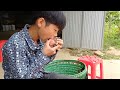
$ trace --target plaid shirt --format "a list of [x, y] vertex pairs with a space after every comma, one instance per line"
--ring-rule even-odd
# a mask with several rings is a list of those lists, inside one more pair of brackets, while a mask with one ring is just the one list
[[39, 39], [38, 45], [37, 46], [31, 38], [28, 32], [28, 28], [27, 30], [28, 25], [26, 24], [24, 28], [21, 31], [14, 34], [13, 34], [5, 44], [3, 47], [2, 52], [3, 50], [3, 61], [2, 65], [4, 72], [4, 78], [7, 79], [29, 79], [42, 78], [43, 76], [44, 69], [43, 69], [45, 65], [52, 61], [54, 59], [55, 55], [54, 55], [50, 57], [45, 56], [41, 51], [44, 45]]

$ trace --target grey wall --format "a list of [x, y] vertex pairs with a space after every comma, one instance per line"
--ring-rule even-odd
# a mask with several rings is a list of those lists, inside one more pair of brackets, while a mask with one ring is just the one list
[[66, 14], [67, 24], [64, 30], [63, 31], [62, 35], [64, 42], [64, 47], [75, 48], [79, 48], [96, 49], [102, 49], [103, 44], [104, 28], [105, 12], [103, 11], [64, 11], [65, 16]]
[[67, 24], [63, 32], [64, 47], [68, 47], [75, 48], [75, 47], [80, 48], [81, 46], [81, 41], [82, 27], [82, 13], [84, 12], [78, 11], [67, 11], [63, 12], [65, 13], [67, 20]]

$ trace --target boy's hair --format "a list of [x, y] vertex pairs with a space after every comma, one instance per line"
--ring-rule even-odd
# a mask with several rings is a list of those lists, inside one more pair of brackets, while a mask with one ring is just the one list
[[63, 13], [62, 11], [32, 11], [32, 20], [31, 24], [35, 24], [36, 20], [39, 18], [44, 18], [46, 22], [46, 25], [53, 24], [57, 26], [60, 30], [60, 31], [63, 30], [66, 25], [66, 18]]

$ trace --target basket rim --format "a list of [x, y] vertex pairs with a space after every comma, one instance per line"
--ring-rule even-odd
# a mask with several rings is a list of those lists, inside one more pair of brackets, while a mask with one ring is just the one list
[[86, 72], [87, 74], [87, 69], [86, 65], [82, 62], [75, 60], [71, 59], [73, 60], [66, 60], [62, 59], [60, 60], [55, 60], [49, 63], [49, 65], [52, 64], [59, 62], [78, 62], [80, 64], [84, 65], [85, 68], [84, 69], [82, 72], [76, 74], [70, 75], [68, 76], [77, 76], [81, 75], [81, 76]]
[[54, 61], [53, 61], [49, 63], [46, 65], [45, 66], [57, 64], [58, 62], [58, 64], [61, 63], [61, 65], [63, 61], [63, 64], [68, 63], [66, 62], [73, 64], [71, 63], [75, 63], [79, 65], [83, 65], [85, 67], [87, 66], [82, 62], [75, 60], [56, 60]]
[[84, 63], [77, 60], [66, 60], [63, 59], [59, 60], [54, 60], [48, 64], [59, 62], [77, 62], [81, 64], [81, 63], [85, 65]]

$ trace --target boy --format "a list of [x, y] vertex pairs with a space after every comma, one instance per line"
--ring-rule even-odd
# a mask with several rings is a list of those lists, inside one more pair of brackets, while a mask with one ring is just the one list
[[4, 72], [4, 78], [7, 79], [74, 79], [74, 78], [66, 76], [53, 73], [50, 73], [44, 72], [44, 66], [53, 60], [58, 50], [62, 48], [63, 42], [63, 40], [58, 38], [57, 37], [58, 32], [62, 31], [64, 28], [66, 24], [66, 19], [64, 15], [61, 11], [34, 11], [32, 16], [33, 16], [31, 20], [32, 20], [31, 24], [30, 25], [26, 24], [24, 28], [19, 32], [16, 33], [11, 36], [7, 42], [3, 47], [3, 64], [2, 64]]

